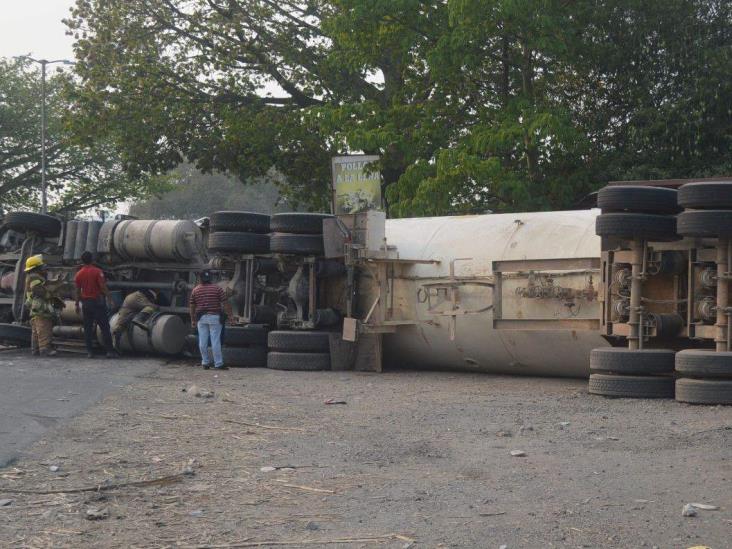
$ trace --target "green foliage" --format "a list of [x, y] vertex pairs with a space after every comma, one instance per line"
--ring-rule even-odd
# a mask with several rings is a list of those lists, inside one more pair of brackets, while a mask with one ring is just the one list
[[205, 172], [225, 171], [250, 182], [274, 170], [283, 175], [280, 191], [289, 202], [323, 210], [329, 202], [330, 156], [352, 152], [377, 154], [391, 216], [566, 208], [610, 179], [720, 175], [732, 169], [730, 142], [732, 138], [732, 4], [723, 0], [330, 0], [78, 0], [68, 24], [76, 37], [77, 71], [83, 82], [75, 97], [74, 133], [86, 141], [109, 140], [123, 151], [122, 163], [127, 174], [165, 173], [186, 158]]
[[271, 214], [277, 212], [294, 211], [293, 206], [282, 199], [278, 191], [277, 183], [280, 178], [276, 172], [243, 186], [238, 180], [220, 173], [210, 174], [202, 174], [189, 164], [183, 164], [170, 173], [171, 188], [158, 196], [135, 202], [130, 209], [130, 214], [144, 219], [195, 219], [207, 216], [216, 211], [227, 210], [251, 211]]
[[[67, 215], [101, 206], [111, 206], [120, 201], [139, 197], [165, 189], [166, 179], [144, 175], [131, 179], [121, 164], [117, 150], [106, 140], [100, 139], [83, 144], [67, 131], [67, 117], [74, 109], [67, 98], [75, 83], [63, 73], [51, 73], [47, 79], [47, 181], [51, 211]], [[40, 137], [41, 115], [41, 96], [40, 75], [28, 61], [18, 60], [13, 61], [0, 59], [0, 210], [38, 209], [40, 200], [41, 162]]]

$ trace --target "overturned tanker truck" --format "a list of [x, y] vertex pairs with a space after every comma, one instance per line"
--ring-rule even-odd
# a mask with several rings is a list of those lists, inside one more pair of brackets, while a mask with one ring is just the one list
[[[354, 369], [380, 371], [383, 364], [405, 367], [467, 370], [503, 374], [590, 377], [590, 392], [610, 396], [671, 398], [694, 403], [732, 403], [732, 342], [728, 285], [732, 272], [732, 181], [618, 182], [598, 191], [597, 209], [568, 211], [386, 220], [382, 212], [373, 211], [336, 217], [324, 214], [276, 214], [272, 217], [244, 212], [218, 212], [199, 222], [116, 219], [100, 226], [97, 241], [98, 262], [109, 273], [110, 287], [121, 293], [141, 287], [159, 288], [170, 303], [160, 311], [171, 327], [130, 336], [129, 348], [156, 352], [154, 339], [187, 338], [187, 294], [199, 269], [211, 268], [231, 297], [234, 315], [227, 330], [224, 355], [229, 364], [287, 369]], [[9, 214], [0, 243], [7, 251], [0, 258], [8, 271], [2, 278], [6, 296], [0, 305], [9, 305], [16, 322], [22, 321], [20, 260], [32, 253], [62, 253], [52, 270], [67, 283], [77, 256], [67, 258], [69, 224], [51, 236], [20, 226]]]

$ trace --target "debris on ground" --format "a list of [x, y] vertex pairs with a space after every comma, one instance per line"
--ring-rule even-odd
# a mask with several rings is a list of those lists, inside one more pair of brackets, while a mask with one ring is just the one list
[[58, 472], [60, 469], [60, 467], [56, 465], [52, 465], [49, 467], [49, 471], [52, 472]]
[[12, 499], [0, 499], [0, 507], [3, 507], [11, 505], [13, 501]]
[[694, 503], [696, 502], [689, 504], [692, 506], [698, 509], [703, 510], [719, 510], [719, 507], [714, 505], [707, 504], [701, 503]]
[[345, 405], [348, 403], [344, 400], [331, 399], [333, 398], [324, 401], [325, 406], [326, 405], [333, 405], [340, 404]]
[[186, 388], [183, 388], [182, 391], [191, 395], [195, 397], [204, 398], [213, 398], [214, 394], [213, 390], [204, 389], [206, 388], [201, 388], [194, 384]]
[[698, 514], [698, 510], [694, 505], [690, 504], [685, 504], [682, 510], [682, 516], [687, 517], [696, 517]]
[[524, 457], [527, 455], [525, 451], [519, 450], [513, 450], [509, 452], [512, 457]]
[[88, 520], [103, 520], [109, 518], [109, 510], [106, 508], [88, 508], [84, 517]]

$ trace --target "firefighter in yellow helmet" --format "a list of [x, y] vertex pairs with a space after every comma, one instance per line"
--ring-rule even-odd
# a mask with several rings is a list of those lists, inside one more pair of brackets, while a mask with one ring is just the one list
[[25, 267], [26, 278], [25, 282], [26, 300], [25, 304], [30, 313], [30, 320], [32, 332], [31, 341], [31, 350], [34, 355], [55, 356], [56, 352], [51, 346], [53, 322], [58, 315], [59, 308], [63, 306], [63, 302], [57, 298], [53, 294], [46, 286], [47, 279], [46, 274], [46, 266], [41, 255], [36, 255], [27, 259]]

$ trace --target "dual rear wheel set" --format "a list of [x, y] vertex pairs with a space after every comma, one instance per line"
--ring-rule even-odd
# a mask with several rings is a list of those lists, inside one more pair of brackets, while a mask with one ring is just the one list
[[[596, 232], [600, 237], [640, 241], [667, 242], [687, 237], [698, 238], [732, 238], [732, 182], [701, 182], [684, 185], [678, 190], [641, 186], [612, 186], [599, 190], [598, 205], [602, 210], [596, 221]], [[593, 350], [590, 359], [589, 393], [612, 397], [641, 398], [674, 398], [678, 401], [697, 404], [732, 404], [732, 352], [718, 352], [713, 350], [693, 349], [677, 352], [665, 349], [635, 349], [608, 347]]]

